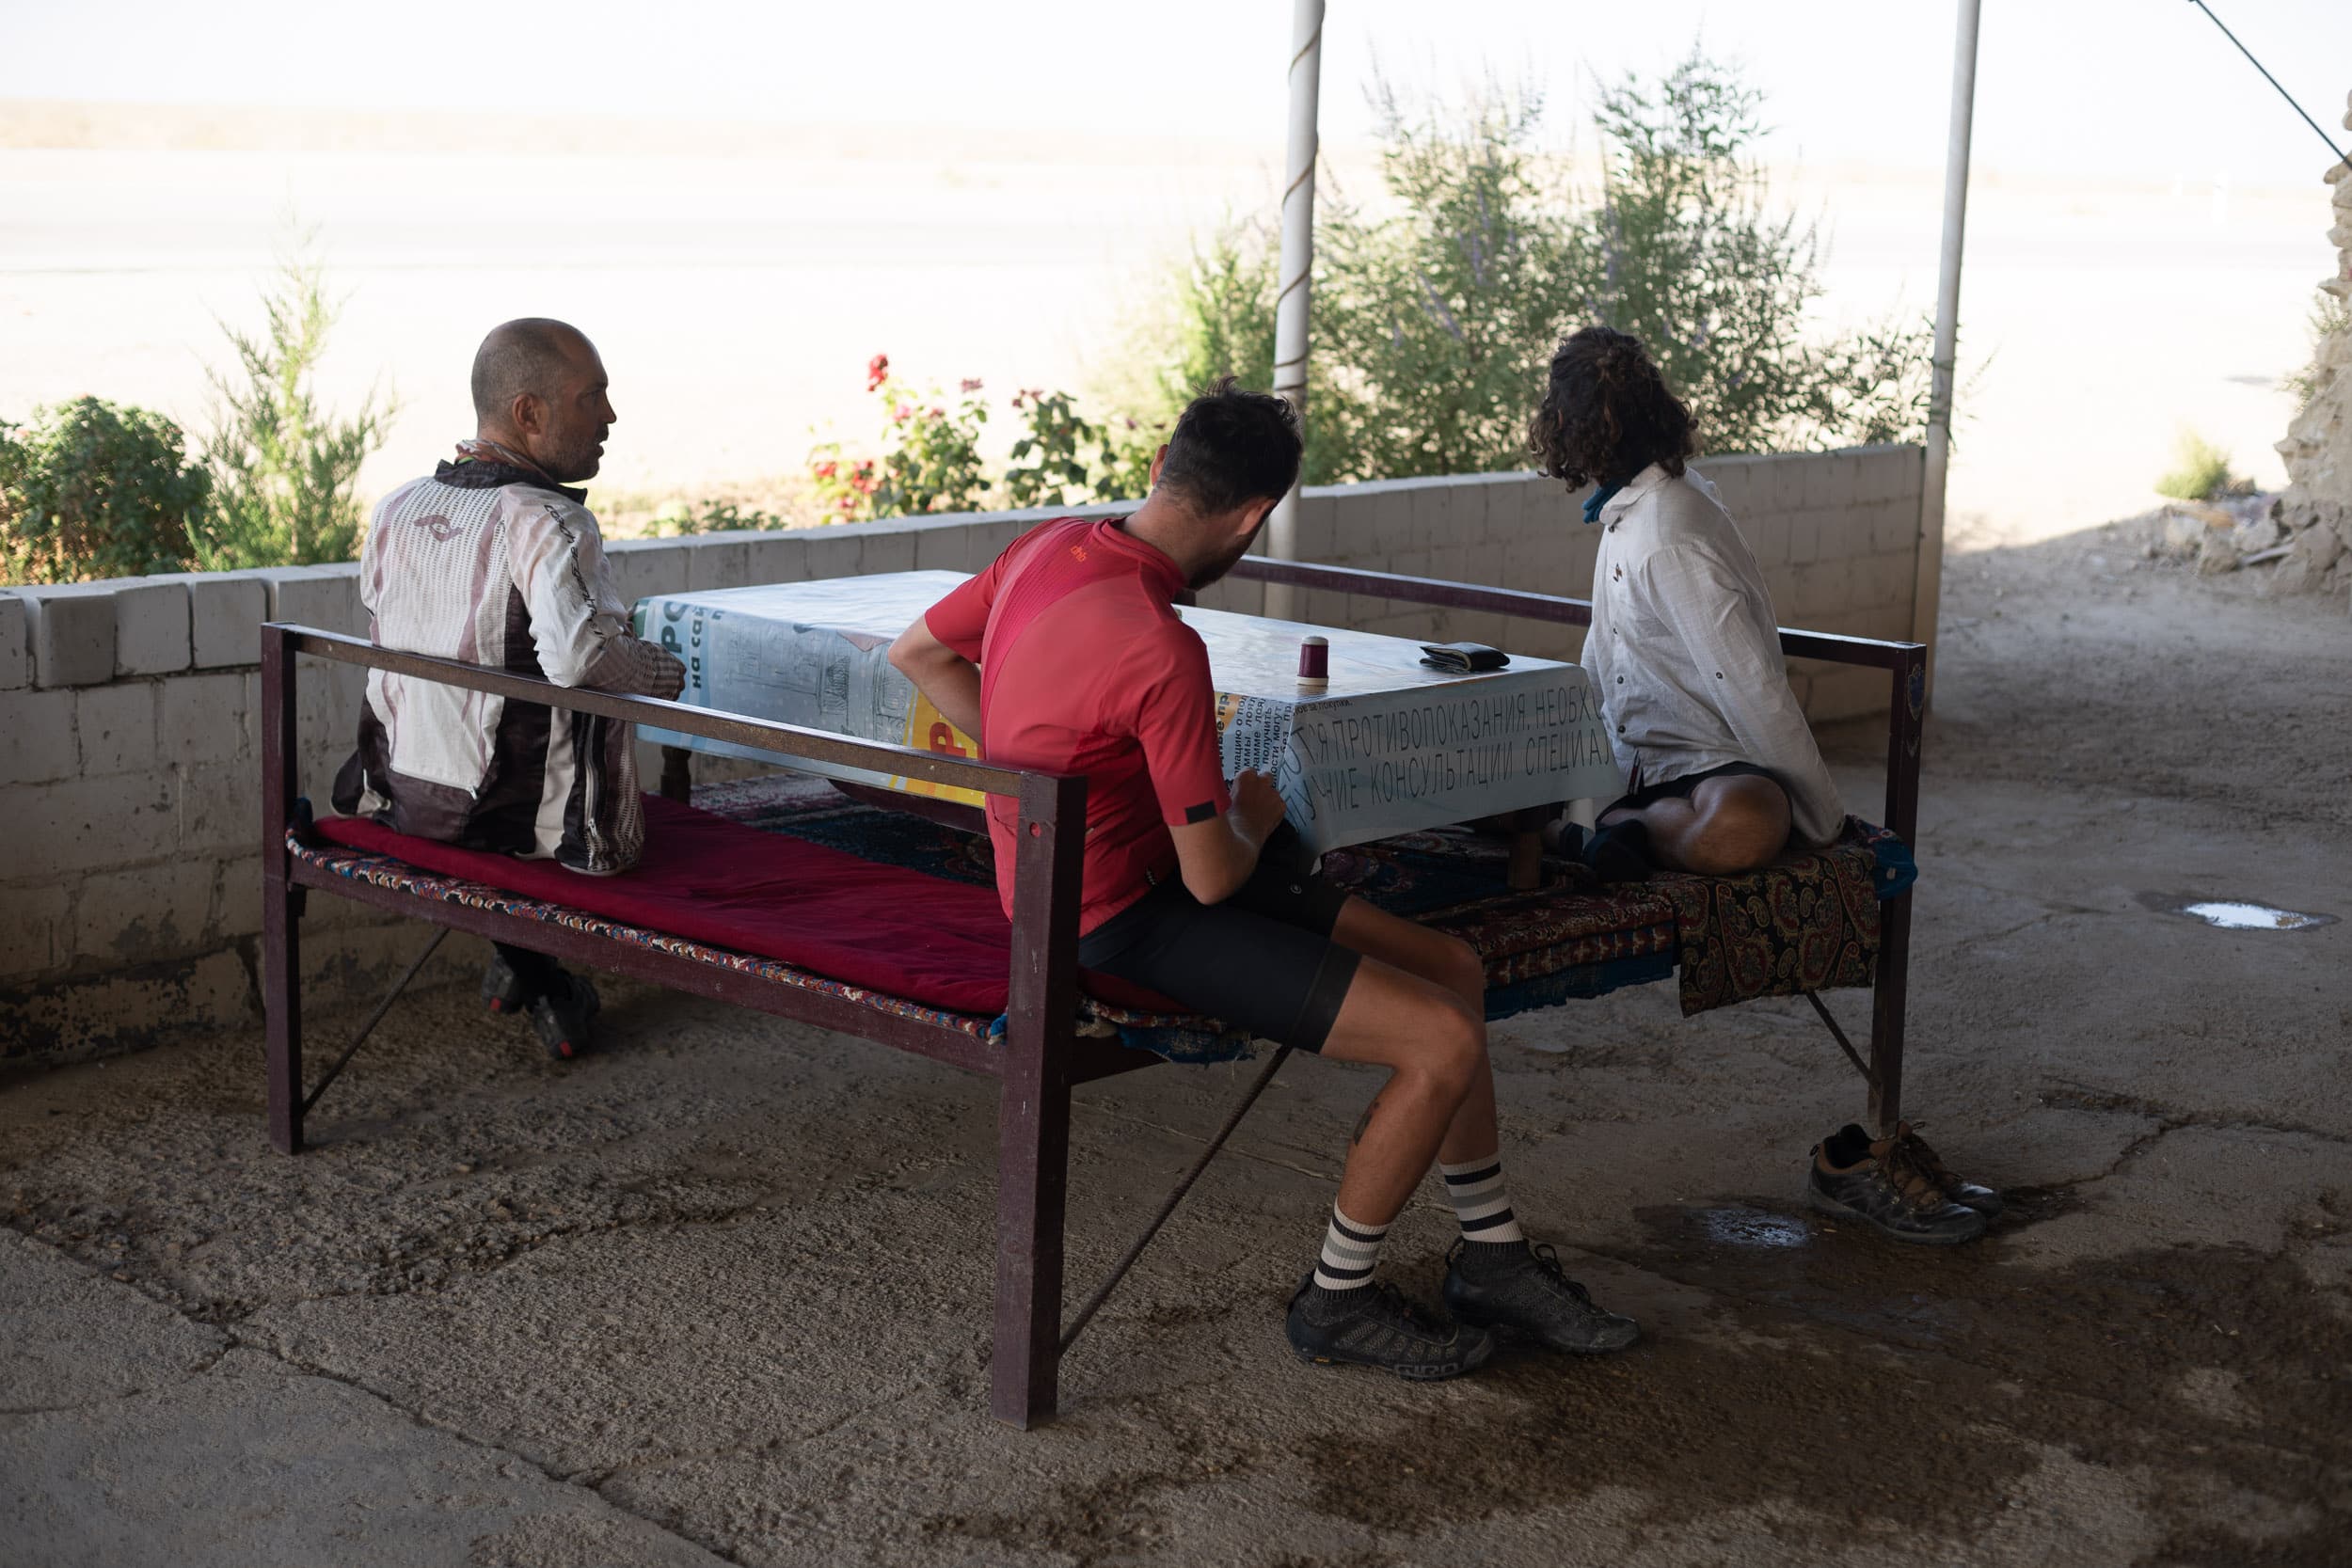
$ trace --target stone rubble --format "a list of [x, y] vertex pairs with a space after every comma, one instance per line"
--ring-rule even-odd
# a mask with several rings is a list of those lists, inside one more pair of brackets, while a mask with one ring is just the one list
[[[2287, 549], [2271, 582], [2273, 592], [2299, 592], [2318, 589], [2338, 594], [2352, 578], [2352, 329], [2336, 331], [2324, 341], [2316, 356], [2317, 388], [2309, 404], [2291, 423], [2286, 438], [2278, 444], [2291, 482], [2272, 513], [2286, 537]], [[2338, 273], [2319, 286], [2326, 293], [2352, 304], [2352, 168], [2340, 161], [2328, 170], [2333, 217], [2328, 239], [2338, 248]], [[2352, 112], [2345, 113], [2344, 125], [2352, 131]]]

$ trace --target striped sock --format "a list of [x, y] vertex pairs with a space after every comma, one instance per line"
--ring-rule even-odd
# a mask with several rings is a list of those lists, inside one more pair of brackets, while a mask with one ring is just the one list
[[1462, 1164], [1440, 1164], [1446, 1190], [1466, 1241], [1487, 1244], [1519, 1243], [1525, 1240], [1507, 1195], [1499, 1155]]
[[1369, 1226], [1351, 1220], [1334, 1204], [1322, 1252], [1313, 1277], [1315, 1285], [1327, 1291], [1346, 1291], [1369, 1285], [1388, 1225]]

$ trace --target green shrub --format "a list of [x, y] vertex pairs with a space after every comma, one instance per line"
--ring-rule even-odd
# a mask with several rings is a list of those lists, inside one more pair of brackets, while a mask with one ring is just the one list
[[1767, 178], [1748, 151], [1760, 131], [1761, 94], [1695, 51], [1656, 84], [1630, 83], [1602, 92], [1595, 117], [1606, 149], [1598, 199], [1577, 214], [1574, 255], [1582, 271], [1581, 308], [1564, 325], [1594, 321], [1640, 336], [1677, 393], [1692, 405], [1704, 449], [1718, 452], [1788, 451], [1923, 438], [1931, 370], [1932, 324], [1891, 321], [1860, 332], [1808, 340], [1805, 311], [1821, 295], [1820, 234], [1814, 223], [1772, 213]]
[[51, 583], [183, 570], [191, 563], [189, 526], [205, 503], [209, 486], [203, 470], [183, 461], [183, 433], [159, 414], [85, 397], [37, 411], [26, 427], [0, 423], [0, 582]]
[[2235, 478], [2231, 471], [2229, 455], [2188, 430], [2182, 433], [2175, 446], [2175, 467], [2158, 479], [2154, 486], [2159, 495], [2185, 500], [2212, 500], [2235, 493], [2251, 493], [2251, 483]]
[[[1712, 452], [1779, 451], [1922, 438], [1931, 382], [1931, 328], [1899, 317], [1829, 337], [1808, 330], [1807, 310], [1820, 296], [1821, 248], [1815, 224], [1773, 213], [1764, 174], [1752, 156], [1761, 99], [1732, 71], [1695, 53], [1662, 77], [1604, 91], [1595, 117], [1605, 154], [1597, 189], [1576, 190], [1536, 146], [1541, 99], [1487, 89], [1462, 106], [1407, 105], [1383, 86], [1378, 102], [1384, 203], [1375, 211], [1330, 196], [1318, 228], [1305, 477], [1318, 483], [1525, 467], [1524, 424], [1542, 395], [1544, 367], [1561, 337], [1595, 321], [1640, 335], [1698, 417], [1702, 443]], [[1276, 245], [1265, 228], [1227, 225], [1164, 294], [1166, 316], [1139, 324], [1128, 350], [1164, 367], [1156, 385], [1131, 405], [1157, 426], [1218, 372], [1266, 388], [1273, 356]]]
[[2328, 340], [2339, 334], [2352, 332], [2352, 304], [2323, 292], [2312, 307], [2306, 322], [2312, 351], [2303, 366], [2281, 378], [2281, 387], [2295, 398], [2297, 416], [2309, 407], [2325, 382], [2321, 360]]
[[692, 536], [727, 531], [781, 530], [792, 526], [786, 516], [756, 507], [747, 507], [734, 501], [707, 499], [697, 504], [675, 500], [657, 510], [645, 533], [646, 537]]
[[878, 397], [884, 416], [883, 451], [878, 458], [846, 458], [840, 441], [820, 442], [811, 450], [809, 472], [827, 521], [849, 522], [872, 518], [977, 510], [986, 499], [988, 485], [978, 451], [980, 430], [989, 417], [977, 379], [962, 382], [961, 401], [950, 410], [936, 386], [922, 394], [892, 373], [887, 355], [878, 353], [867, 366], [868, 392]]
[[337, 420], [321, 406], [312, 381], [337, 311], [326, 296], [323, 269], [300, 247], [281, 263], [277, 287], [263, 298], [267, 331], [256, 339], [223, 326], [238, 359], [236, 374], [209, 373], [216, 399], [215, 428], [202, 453], [212, 478], [213, 499], [194, 535], [196, 556], [206, 570], [347, 561], [357, 556], [364, 518], [355, 493], [360, 465], [385, 442], [395, 404], [372, 395], [350, 420]]

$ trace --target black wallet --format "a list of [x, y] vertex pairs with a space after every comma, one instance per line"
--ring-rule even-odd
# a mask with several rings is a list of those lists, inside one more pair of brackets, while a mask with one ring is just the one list
[[1471, 673], [1500, 670], [1508, 666], [1508, 656], [1490, 646], [1464, 641], [1422, 645], [1425, 657], [1421, 660], [1422, 664], [1451, 673]]

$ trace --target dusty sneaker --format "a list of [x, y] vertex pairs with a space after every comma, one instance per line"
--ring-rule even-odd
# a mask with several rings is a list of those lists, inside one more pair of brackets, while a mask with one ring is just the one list
[[1448, 1254], [1442, 1293], [1448, 1311], [1460, 1323], [1489, 1329], [1503, 1338], [1523, 1338], [1553, 1350], [1574, 1354], [1601, 1354], [1625, 1349], [1640, 1337], [1637, 1323], [1595, 1305], [1584, 1286], [1565, 1275], [1551, 1246], [1525, 1243], [1477, 1243], [1458, 1239]]
[[1301, 1360], [1315, 1364], [1346, 1364], [1375, 1368], [1412, 1381], [1437, 1381], [1463, 1375], [1484, 1365], [1493, 1354], [1495, 1341], [1484, 1329], [1430, 1323], [1391, 1285], [1380, 1283], [1335, 1291], [1316, 1286], [1310, 1272], [1292, 1299], [1285, 1325], [1288, 1341]]
[[1819, 1211], [1859, 1221], [1896, 1241], [1917, 1244], [1956, 1244], [1983, 1235], [1987, 1223], [1982, 1213], [1952, 1200], [1916, 1156], [1912, 1143], [1898, 1137], [1870, 1141], [1858, 1126], [1850, 1126], [1814, 1148], [1806, 1186], [1806, 1201]]
[[[1938, 1188], [1951, 1200], [1979, 1212], [1989, 1219], [2002, 1214], [2005, 1205], [1997, 1190], [1959, 1178], [1943, 1164], [1934, 1151], [1918, 1134], [1915, 1125], [1907, 1121], [1899, 1123], [1894, 1140], [1906, 1148], [1909, 1154], [1925, 1170]], [[1861, 1128], [1850, 1125], [1844, 1132], [1862, 1133]]]
[[509, 964], [503, 955], [494, 949], [481, 985], [481, 993], [490, 1012], [501, 1014], [518, 1014], [526, 1011], [540, 994], [536, 987], [525, 981]]
[[532, 1028], [550, 1055], [568, 1061], [584, 1054], [592, 1045], [591, 1025], [600, 1007], [600, 1000], [593, 985], [583, 977], [558, 971], [555, 985], [530, 1002], [528, 1011]]

